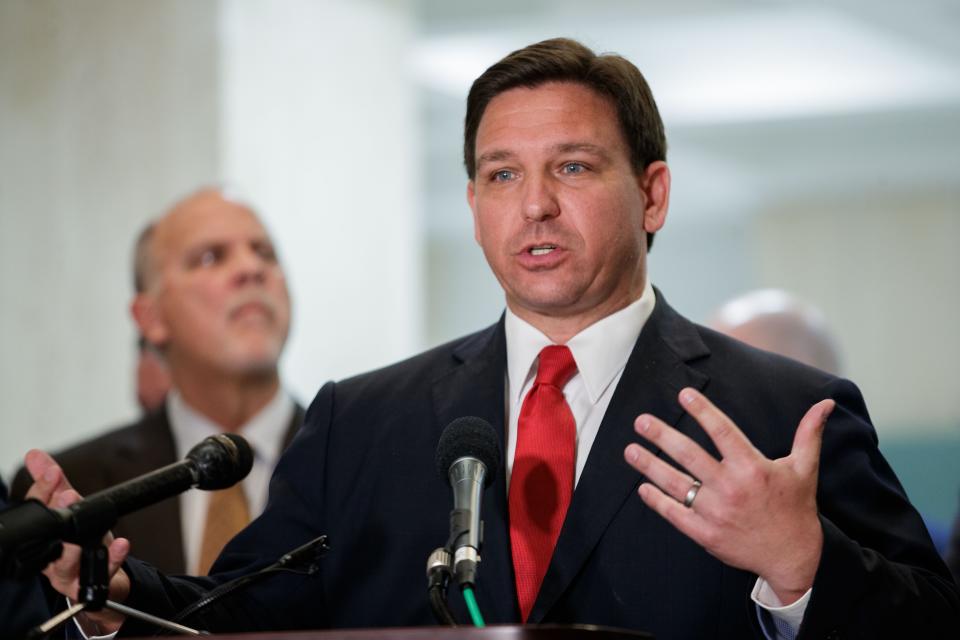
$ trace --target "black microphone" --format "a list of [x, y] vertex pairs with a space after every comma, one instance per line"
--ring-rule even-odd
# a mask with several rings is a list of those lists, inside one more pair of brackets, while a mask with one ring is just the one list
[[461, 417], [450, 423], [442, 433], [437, 447], [436, 466], [441, 477], [453, 490], [454, 508], [450, 515], [450, 538], [446, 546], [453, 554], [454, 577], [461, 586], [475, 584], [477, 565], [480, 561], [480, 549], [482, 542], [482, 524], [480, 517], [482, 491], [492, 483], [499, 471], [501, 460], [499, 440], [492, 426], [486, 421], [477, 417]]
[[195, 487], [205, 490], [224, 489], [243, 479], [252, 468], [253, 454], [248, 444], [242, 437], [232, 434], [219, 434], [205, 439], [190, 450], [185, 459], [96, 493], [64, 509], [50, 509], [36, 500], [29, 500], [0, 514], [0, 576], [24, 577], [38, 572], [49, 562], [59, 557], [61, 550], [60, 541], [82, 544], [98, 540], [123, 516]]

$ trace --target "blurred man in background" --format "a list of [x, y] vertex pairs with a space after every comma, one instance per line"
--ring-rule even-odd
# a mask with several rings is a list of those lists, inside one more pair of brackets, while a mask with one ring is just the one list
[[[160, 357], [173, 386], [162, 405], [136, 422], [54, 455], [81, 493], [91, 494], [183, 458], [198, 441], [220, 432], [240, 433], [250, 442], [255, 454], [254, 468], [243, 483], [218, 492], [192, 491], [123, 517], [113, 531], [135, 541], [137, 555], [168, 572], [204, 574], [227, 540], [263, 509], [272, 468], [302, 421], [303, 411], [281, 387], [277, 365], [289, 331], [290, 303], [285, 277], [268, 232], [250, 208], [219, 189], [204, 189], [175, 204], [167, 213], [144, 229], [137, 241], [134, 259], [135, 296], [130, 308], [148, 352], [141, 357]], [[22, 498], [31, 482], [28, 473], [19, 471], [12, 494]]]
[[764, 289], [749, 292], [726, 302], [712, 315], [707, 324], [714, 329], [757, 348], [786, 356], [835, 375], [840, 374], [841, 362], [837, 341], [832, 334], [822, 313], [814, 307], [779, 289]]

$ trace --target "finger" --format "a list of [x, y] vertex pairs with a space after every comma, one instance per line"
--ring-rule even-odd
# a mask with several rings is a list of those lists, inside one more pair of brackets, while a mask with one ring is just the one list
[[650, 483], [643, 483], [639, 488], [638, 493], [646, 505], [655, 511], [679, 531], [702, 546], [700, 531], [705, 525], [703, 518], [691, 509], [685, 507]]
[[78, 492], [72, 489], [67, 489], [54, 495], [53, 500], [54, 505], [58, 508], [65, 508], [81, 500], [82, 498]]
[[790, 456], [793, 460], [794, 468], [800, 473], [806, 475], [814, 475], [818, 472], [823, 433], [827, 420], [837, 404], [831, 399], [826, 399], [812, 406], [802, 418], [795, 434]]
[[[80, 546], [72, 544], [64, 544], [61, 557], [51, 565], [52, 575], [48, 575], [48, 578], [57, 590], [66, 594], [73, 599], [77, 599], [78, 586], [77, 579], [80, 567], [82, 551]], [[52, 505], [57, 508], [65, 508], [80, 500], [80, 495], [75, 491], [70, 489], [58, 493], [53, 496]]]
[[714, 405], [708, 398], [695, 389], [688, 387], [680, 391], [679, 400], [684, 409], [703, 427], [719, 451], [722, 458], [732, 457], [736, 459], [741, 459], [758, 455], [757, 450], [731, 419]]
[[625, 457], [628, 463], [638, 471], [642, 473], [662, 491], [677, 501], [681, 503], [695, 480], [688, 474], [680, 471], [665, 461], [655, 456], [648, 449], [636, 444], [631, 444], [625, 450]]
[[[66, 508], [82, 500], [82, 496], [76, 491], [72, 489], [68, 489], [55, 495], [53, 499], [53, 504], [58, 508]], [[112, 533], [108, 531], [104, 534], [103, 541], [104, 546], [109, 547], [114, 541]]]
[[108, 547], [108, 575], [113, 576], [123, 563], [130, 551], [130, 543], [128, 539], [124, 538], [116, 538], [111, 541]]
[[660, 448], [689, 473], [705, 482], [714, 478], [720, 471], [720, 463], [712, 456], [705, 451], [694, 441], [654, 416], [647, 414], [642, 414], [635, 421], [634, 426], [637, 433]]
[[78, 545], [70, 544], [64, 544], [62, 553], [59, 559], [51, 563], [44, 569], [43, 573], [56, 591], [76, 601], [78, 594], [78, 576], [80, 567], [81, 549]]
[[26, 494], [26, 498], [36, 499], [48, 505], [52, 497], [56, 492], [71, 488], [58, 465], [49, 454], [39, 450], [29, 450], [25, 457], [25, 465], [34, 482]]

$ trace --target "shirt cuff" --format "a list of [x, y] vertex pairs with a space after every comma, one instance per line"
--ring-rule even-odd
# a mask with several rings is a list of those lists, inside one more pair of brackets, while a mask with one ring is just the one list
[[765, 580], [759, 577], [751, 593], [751, 598], [757, 607], [757, 611], [762, 630], [767, 638], [771, 640], [793, 640], [796, 636], [803, 619], [804, 614], [812, 593], [812, 588], [807, 590], [804, 595], [788, 606], [783, 606], [773, 590]]

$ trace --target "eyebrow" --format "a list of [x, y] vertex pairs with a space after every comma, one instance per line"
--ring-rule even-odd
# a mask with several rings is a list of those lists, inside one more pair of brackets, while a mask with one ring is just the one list
[[603, 147], [589, 143], [563, 143], [561, 144], [555, 145], [554, 150], [561, 153], [579, 152], [583, 152], [603, 158], [609, 158], [609, 153]]
[[477, 160], [477, 168], [487, 163], [494, 162], [498, 162], [512, 158], [515, 154], [513, 152], [505, 150], [493, 150], [480, 155]]
[[[550, 150], [555, 153], [560, 153], [583, 152], [596, 156], [602, 159], [609, 159], [610, 156], [606, 149], [598, 145], [584, 142], [567, 142], [553, 145]], [[487, 163], [504, 161], [515, 157], [515, 153], [505, 149], [496, 149], [483, 153], [478, 157], [477, 164], [478, 168]]]

